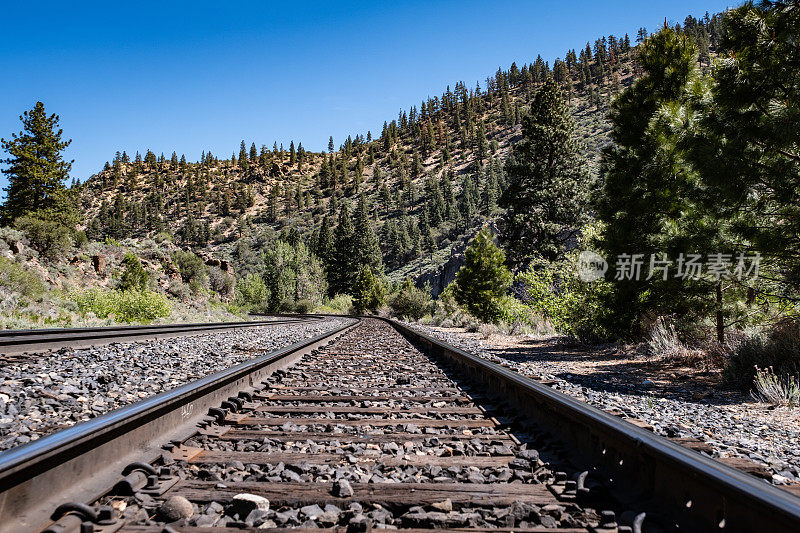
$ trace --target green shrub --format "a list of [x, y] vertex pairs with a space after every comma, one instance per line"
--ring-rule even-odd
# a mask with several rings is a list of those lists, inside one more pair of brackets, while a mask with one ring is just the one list
[[749, 336], [738, 345], [729, 356], [723, 370], [723, 380], [728, 386], [744, 389], [750, 388], [753, 384], [756, 373], [756, 367], [763, 368], [771, 368], [778, 376], [800, 376], [800, 319], [791, 319], [777, 324], [767, 331]]
[[107, 318], [112, 315], [120, 322], [149, 322], [155, 319], [169, 316], [171, 308], [167, 299], [163, 294], [152, 291], [142, 290], [133, 290], [125, 291], [115, 290], [107, 291], [96, 289], [92, 289], [73, 295], [73, 299], [77, 305], [80, 312], [84, 314], [91, 312], [99, 318]]
[[6, 287], [15, 292], [19, 293], [25, 297], [36, 301], [40, 301], [46, 291], [46, 287], [40, 277], [34, 272], [25, 268], [13, 261], [4, 257], [0, 257], [0, 286]]
[[586, 341], [599, 341], [615, 337], [605, 326], [608, 312], [603, 302], [603, 297], [609, 289], [609, 284], [603, 280], [584, 282], [578, 277], [576, 264], [577, 254], [569, 254], [566, 260], [558, 263], [534, 264], [526, 271], [516, 275], [518, 297], [537, 314], [545, 318], [559, 331]]
[[499, 309], [499, 322], [509, 325], [523, 325], [532, 326], [537, 325], [536, 314], [532, 308], [514, 297], [506, 295], [501, 298], [498, 303]]
[[500, 317], [500, 300], [506, 293], [512, 282], [511, 274], [505, 265], [505, 254], [492, 242], [490, 234], [485, 230], [481, 230], [469, 245], [465, 252], [466, 259], [464, 265], [457, 273], [454, 295], [459, 304], [463, 305], [470, 313], [485, 322], [497, 321]]
[[332, 298], [324, 301], [323, 305], [317, 308], [316, 310], [321, 313], [340, 314], [349, 313], [353, 305], [353, 300], [351, 296], [346, 294], [339, 294]]
[[207, 269], [209, 286], [212, 290], [225, 297], [231, 297], [234, 293], [236, 282], [234, 278], [217, 267], [213, 267]]
[[171, 280], [167, 289], [167, 292], [180, 300], [184, 301], [188, 300], [191, 295], [191, 291], [188, 284], [184, 283], [180, 280]]
[[270, 294], [269, 290], [262, 277], [256, 274], [248, 274], [247, 276], [238, 280], [236, 284], [236, 299], [239, 305], [247, 309], [252, 312], [260, 312], [265, 310], [269, 300]]
[[190, 284], [191, 289], [196, 291], [205, 286], [207, 275], [206, 267], [201, 258], [192, 252], [177, 251], [173, 253], [173, 260], [177, 267], [181, 277], [184, 282]]
[[83, 248], [88, 245], [89, 241], [85, 231], [78, 231], [74, 233], [73, 240], [74, 244], [76, 248]]
[[122, 265], [124, 269], [121, 275], [119, 285], [119, 289], [123, 291], [137, 290], [141, 291], [146, 289], [150, 280], [150, 276], [144, 269], [138, 258], [132, 252], [127, 252], [122, 261]]
[[72, 247], [72, 242], [73, 230], [60, 223], [44, 219], [31, 216], [24, 216], [16, 219], [14, 223], [15, 227], [24, 232], [30, 242], [32, 247], [38, 251], [43, 257], [50, 259], [56, 259], [64, 255]]
[[393, 313], [397, 316], [407, 319], [418, 320], [431, 312], [432, 304], [429, 284], [423, 289], [416, 288], [407, 277], [397, 293], [390, 298], [389, 305]]
[[310, 300], [306, 299], [302, 299], [295, 302], [294, 311], [301, 314], [308, 314], [312, 312], [315, 308], [315, 304]]

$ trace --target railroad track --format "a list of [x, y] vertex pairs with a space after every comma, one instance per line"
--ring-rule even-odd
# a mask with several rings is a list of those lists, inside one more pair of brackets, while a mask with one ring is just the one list
[[187, 335], [212, 333], [244, 328], [296, 323], [320, 319], [314, 315], [292, 317], [282, 316], [270, 320], [206, 323], [172, 324], [163, 325], [98, 327], [84, 328], [33, 329], [23, 330], [0, 330], [0, 362], [12, 362], [25, 359], [28, 354], [57, 350], [65, 347], [82, 348], [116, 342], [130, 342], [140, 340], [162, 339]]
[[800, 531], [800, 498], [488, 362], [396, 324], [371, 318], [286, 348], [0, 455], [0, 531], [193, 532], [297, 529], [357, 533], [388, 527], [416, 533], [433, 528], [469, 532], [598, 531]]

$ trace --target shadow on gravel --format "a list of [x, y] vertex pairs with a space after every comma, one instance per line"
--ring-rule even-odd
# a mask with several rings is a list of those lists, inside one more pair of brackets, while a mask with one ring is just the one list
[[[635, 358], [623, 352], [615, 345], [603, 345], [591, 347], [566, 345], [532, 339], [521, 342], [522, 347], [500, 348], [485, 348], [486, 352], [510, 363], [532, 364], [529, 373], [550, 375], [597, 392], [610, 392], [643, 396], [663, 397], [682, 401], [716, 405], [738, 404], [750, 399], [738, 392], [722, 389], [720, 371], [692, 367], [669, 361]], [[535, 363], [543, 363], [540, 367]]]

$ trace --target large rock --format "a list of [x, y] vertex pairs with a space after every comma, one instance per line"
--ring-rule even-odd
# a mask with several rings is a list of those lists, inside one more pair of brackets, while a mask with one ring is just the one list
[[158, 509], [158, 515], [167, 522], [173, 522], [185, 518], [190, 518], [193, 514], [193, 506], [187, 499], [181, 496], [172, 496], [162, 503]]
[[92, 264], [95, 271], [98, 275], [103, 275], [105, 271], [107, 264], [107, 260], [105, 256], [101, 254], [97, 254], [92, 256]]
[[254, 510], [268, 511], [270, 503], [268, 499], [264, 497], [247, 493], [242, 493], [234, 496], [228, 515], [238, 515], [242, 519], [246, 518]]

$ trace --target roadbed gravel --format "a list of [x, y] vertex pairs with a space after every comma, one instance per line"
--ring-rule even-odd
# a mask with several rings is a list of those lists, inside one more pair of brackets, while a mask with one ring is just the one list
[[140, 400], [283, 347], [334, 329], [352, 320], [343, 318], [330, 318], [325, 320], [296, 324], [285, 324], [161, 340], [118, 343], [78, 350], [67, 348], [51, 353], [36, 354], [25, 360], [0, 366], [0, 450], [10, 449]]
[[[408, 324], [413, 328], [490, 361], [504, 366], [526, 376], [551, 381], [553, 388], [601, 409], [619, 411], [650, 424], [656, 433], [671, 438], [695, 438], [710, 444], [715, 458], [732, 457], [748, 458], [768, 468], [773, 483], [777, 485], [800, 483], [800, 410], [771, 406], [755, 401], [749, 395], [721, 390], [719, 386], [692, 387], [691, 380], [677, 380], [674, 374], [666, 379], [644, 378], [635, 369], [647, 365], [642, 361], [633, 361], [624, 355], [611, 356], [624, 360], [623, 371], [609, 372], [607, 359], [594, 365], [581, 365], [581, 359], [591, 359], [590, 355], [565, 354], [557, 342], [533, 342], [519, 337], [500, 339], [491, 336], [489, 341], [480, 338], [480, 334], [467, 333], [462, 330], [438, 328], [417, 324]], [[537, 345], [533, 350], [527, 346]]]

